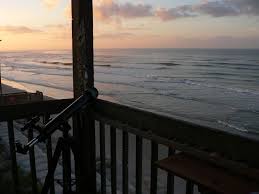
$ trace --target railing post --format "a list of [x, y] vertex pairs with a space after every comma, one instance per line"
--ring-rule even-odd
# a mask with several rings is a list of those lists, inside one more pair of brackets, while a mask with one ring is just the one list
[[78, 97], [88, 88], [92, 88], [94, 85], [94, 78], [93, 55], [93, 13], [92, 0], [72, 0], [72, 28], [73, 50], [73, 77], [74, 97]]
[[[32, 183], [32, 188], [33, 194], [37, 194], [38, 193], [37, 180], [36, 165], [35, 158], [35, 154], [34, 147], [29, 150], [30, 166], [31, 171]], [[33, 134], [33, 128], [29, 128], [28, 133], [28, 141], [31, 141], [32, 140], [34, 135]]]
[[16, 156], [15, 145], [15, 139], [14, 134], [13, 121], [8, 121], [8, 129], [9, 143], [11, 156], [12, 164], [12, 173], [14, 184], [14, 189], [16, 194], [20, 193], [19, 192], [19, 185], [18, 172]]
[[[47, 139], [46, 143], [47, 157], [48, 165], [48, 169], [49, 169], [51, 165], [52, 155], [52, 140], [51, 136]], [[51, 180], [50, 194], [55, 194], [55, 190], [54, 179]], [[50, 115], [49, 114], [45, 114], [44, 117], [44, 123], [47, 123], [49, 121], [50, 117]]]
[[[92, 0], [72, 0], [72, 28], [73, 50], [73, 75], [74, 97], [78, 97], [88, 88], [92, 88], [94, 85], [94, 77], [93, 54], [93, 13]], [[87, 112], [77, 116], [73, 118], [73, 126], [75, 139], [78, 144], [78, 159], [80, 160], [75, 162], [77, 185], [77, 191], [80, 193], [96, 193], [96, 184], [95, 149], [95, 123], [92, 117], [91, 113]]]

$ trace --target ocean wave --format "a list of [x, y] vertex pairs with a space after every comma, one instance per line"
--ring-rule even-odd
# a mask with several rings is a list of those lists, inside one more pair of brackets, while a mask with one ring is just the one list
[[142, 64], [153, 65], [157, 65], [170, 66], [168, 67], [173, 66], [179, 66], [182, 64], [171, 62], [147, 62], [143, 63], [136, 63], [138, 64]]
[[242, 132], [248, 133], [251, 132], [247, 129], [243, 127], [240, 127], [224, 121], [218, 120], [217, 123], [218, 123], [224, 126], [224, 127], [228, 127], [236, 130]]
[[162, 63], [164, 62], [160, 63], [162, 62], [158, 63], [158, 64], [166, 66], [177, 66], [181, 65], [181, 64], [170, 62], [166, 62]]
[[236, 76], [236, 74], [223, 72], [208, 72], [204, 73], [200, 73], [200, 74], [207, 75], [220, 76]]
[[12, 68], [21, 70], [22, 69], [30, 69], [28, 70], [32, 69], [39, 68], [47, 70], [49, 69], [58, 70], [71, 70], [72, 68], [72, 66], [67, 66], [65, 67], [67, 68], [63, 68], [66, 66], [55, 66], [48, 65], [48, 66], [36, 64], [34, 63], [30, 63], [14, 62], [4, 62], [5, 66], [6, 67], [10, 67]]
[[23, 83], [41, 86], [49, 88], [50, 86], [50, 88], [62, 90], [66, 91], [70, 91], [72, 92], [73, 90], [74, 89], [63, 86], [59, 86], [47, 83], [38, 82], [36, 83], [31, 81], [25, 80], [20, 80], [12, 78], [7, 77], [3, 77], [5, 80], [10, 81], [16, 82], [19, 83]]
[[218, 65], [224, 65], [224, 67], [233, 66], [243, 66], [248, 67], [246, 66], [251, 67], [258, 67], [258, 64], [245, 63], [241, 63], [227, 62], [211, 62], [211, 64]]
[[227, 87], [219, 85], [214, 84], [210, 84], [202, 82], [197, 82], [193, 80], [187, 79], [183, 79], [185, 80], [178, 80], [182, 83], [190, 85], [202, 86], [203, 87], [215, 88], [222, 89], [238, 93], [254, 95], [259, 95], [259, 91], [255, 90], [244, 89], [238, 88]]
[[224, 126], [225, 127], [227, 127], [243, 133], [246, 133], [254, 135], [259, 135], [259, 131], [251, 129], [252, 130], [248, 129], [244, 128], [245, 127], [240, 127], [230, 123], [224, 121], [218, 120], [217, 123]]
[[60, 65], [71, 66], [74, 64], [71, 62], [67, 62], [53, 61], [34, 61], [36, 62], [44, 64], [49, 64]]

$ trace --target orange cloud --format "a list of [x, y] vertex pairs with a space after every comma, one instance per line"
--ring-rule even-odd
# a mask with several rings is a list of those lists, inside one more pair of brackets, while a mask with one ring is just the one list
[[34, 29], [29, 27], [23, 26], [0, 26], [0, 32], [10, 33], [15, 34], [19, 34], [34, 33], [38, 33], [43, 31], [36, 29]]
[[43, 4], [48, 8], [51, 9], [55, 8], [58, 4], [60, 0], [42, 0]]

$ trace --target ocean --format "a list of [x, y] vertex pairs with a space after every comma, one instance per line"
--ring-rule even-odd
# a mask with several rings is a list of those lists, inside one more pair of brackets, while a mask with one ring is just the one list
[[[187, 120], [196, 123], [252, 137], [258, 137], [259, 133], [259, 50], [239, 49], [97, 49], [95, 52], [95, 83], [101, 95], [100, 98], [165, 115]], [[46, 95], [57, 99], [70, 98], [73, 96], [72, 75], [72, 56], [71, 51], [65, 51], [35, 51], [13, 52], [0, 52], [0, 59], [2, 75], [2, 82], [11, 86], [30, 91], [40, 90]]]

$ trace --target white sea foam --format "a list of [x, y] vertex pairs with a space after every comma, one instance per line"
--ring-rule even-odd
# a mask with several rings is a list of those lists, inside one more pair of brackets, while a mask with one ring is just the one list
[[[231, 50], [229, 56], [227, 51], [221, 52], [212, 50], [196, 51], [194, 50], [146, 49], [129, 50], [99, 50], [95, 51], [96, 55], [95, 78], [101, 94], [110, 96], [122, 103], [128, 103], [134, 106], [139, 106], [141, 103], [141, 108], [152, 109], [156, 109], [160, 112], [173, 113], [177, 110], [179, 114], [187, 118], [198, 118], [220, 124], [224, 127], [228, 127], [239, 131], [246, 132], [250, 129], [237, 127], [235, 123], [224, 123], [223, 121], [234, 116], [232, 113], [238, 110], [242, 110], [247, 111], [246, 115], [254, 118], [258, 117], [259, 103], [259, 64], [255, 62], [259, 60], [259, 56], [253, 52], [246, 52], [240, 56], [241, 51]], [[23, 89], [34, 91], [37, 87], [44, 91], [45, 95], [61, 98], [72, 96], [72, 55], [70, 51], [54, 51], [38, 52], [0, 53], [0, 61], [4, 82]], [[237, 113], [241, 117], [239, 122], [242, 122], [242, 113]], [[255, 123], [255, 127], [259, 128], [259, 124]], [[245, 121], [250, 118], [244, 118]], [[257, 119], [251, 119], [252, 122]]]

